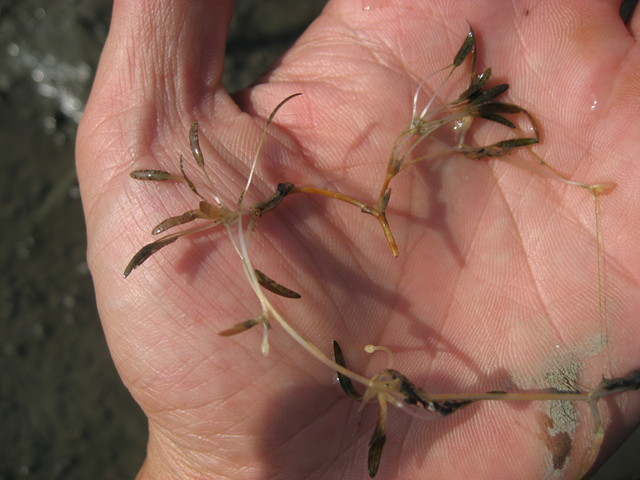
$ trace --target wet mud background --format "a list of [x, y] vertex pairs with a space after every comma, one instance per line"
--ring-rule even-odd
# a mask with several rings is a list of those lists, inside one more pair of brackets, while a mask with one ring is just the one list
[[[96, 311], [91, 280], [85, 260], [85, 232], [74, 165], [75, 133], [108, 30], [111, 2], [104, 0], [0, 0], [0, 247], [0, 480], [27, 479], [133, 479], [144, 457], [146, 430], [145, 418], [122, 385], [109, 356]], [[310, 21], [319, 13], [325, 1], [277, 0], [238, 0], [227, 53], [224, 82], [232, 91], [248, 85], [293, 42]], [[595, 478], [602, 479], [640, 479], [640, 429], [632, 442], [628, 442]]]

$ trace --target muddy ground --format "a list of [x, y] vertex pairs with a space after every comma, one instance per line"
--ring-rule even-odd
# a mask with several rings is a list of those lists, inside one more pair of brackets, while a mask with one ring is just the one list
[[[85, 232], [74, 167], [75, 132], [109, 26], [110, 2], [101, 0], [0, 0], [0, 225], [0, 368], [2, 377], [0, 393], [0, 480], [27, 479], [51, 480], [100, 479], [109, 480], [133, 478], [144, 456], [146, 428], [144, 417], [121, 384], [110, 359], [95, 308], [92, 285], [85, 260]], [[224, 83], [234, 90], [247, 85], [290, 44], [320, 10], [323, 2], [292, 0], [239, 0], [229, 47]], [[640, 478], [640, 430], [634, 443], [626, 444], [627, 454], [614, 458], [597, 478], [606, 479]]]

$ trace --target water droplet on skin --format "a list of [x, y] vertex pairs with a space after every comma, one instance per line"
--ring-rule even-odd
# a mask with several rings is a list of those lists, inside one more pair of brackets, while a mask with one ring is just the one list
[[362, 10], [367, 12], [371, 12], [374, 10], [390, 6], [392, 4], [392, 0], [375, 0], [372, 2], [366, 2], [366, 0], [362, 2]]
[[595, 111], [597, 108], [599, 103], [597, 99], [593, 99], [591, 106], [589, 107], [590, 111]]

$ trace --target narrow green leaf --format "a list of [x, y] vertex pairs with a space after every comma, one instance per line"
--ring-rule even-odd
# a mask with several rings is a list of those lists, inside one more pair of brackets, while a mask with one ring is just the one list
[[484, 73], [478, 74], [472, 74], [469, 86], [456, 100], [451, 103], [454, 104], [458, 104], [465, 101], [470, 101], [474, 99], [478, 94], [484, 86], [491, 76], [491, 68], [487, 68]]
[[474, 402], [470, 400], [459, 401], [451, 400], [450, 401], [438, 402], [430, 402], [430, 408], [434, 411], [443, 416], [447, 416], [468, 405]]
[[199, 138], [198, 133], [199, 125], [198, 121], [194, 121], [191, 126], [190, 131], [189, 138], [191, 151], [195, 161], [202, 171], [204, 171], [204, 159], [199, 143]]
[[184, 158], [181, 154], [180, 157], [180, 163], [179, 161], [180, 171], [182, 176], [184, 180], [194, 194], [203, 199], [205, 198], [201, 195], [200, 195], [195, 185], [186, 174], [185, 170], [184, 169]]
[[498, 114], [486, 113], [488, 114], [480, 114], [480, 117], [485, 118], [485, 119], [499, 123], [511, 128], [515, 128], [515, 124], [514, 124], [510, 121], [504, 117]]
[[519, 138], [501, 141], [491, 145], [480, 147], [472, 147], [468, 145], [462, 145], [459, 150], [466, 157], [470, 159], [481, 159], [487, 157], [499, 157], [505, 155], [513, 148], [531, 145], [539, 142], [539, 138]]
[[276, 294], [287, 298], [291, 298], [296, 299], [301, 298], [301, 295], [294, 291], [286, 287], [275, 281], [269, 277], [259, 270], [255, 269], [256, 276], [259, 284], [268, 290]]
[[489, 102], [481, 105], [477, 107], [477, 111], [482, 115], [486, 113], [504, 113], [515, 114], [520, 113], [524, 110], [517, 105], [509, 103], [497, 102]]
[[480, 88], [482, 88], [490, 78], [492, 73], [492, 70], [489, 66], [483, 73], [475, 75], [475, 79], [473, 82], [474, 85]]
[[281, 183], [277, 185], [276, 191], [273, 196], [267, 199], [256, 204], [250, 208], [251, 212], [259, 216], [261, 216], [277, 207], [283, 200], [293, 189], [295, 187], [294, 184], [286, 182], [288, 183]]
[[250, 319], [236, 324], [230, 328], [222, 331], [217, 334], [223, 336], [230, 336], [238, 334], [248, 330], [261, 322], [260, 318], [253, 318], [255, 319]]
[[173, 237], [163, 238], [149, 244], [145, 246], [136, 253], [127, 266], [123, 274], [125, 278], [135, 269], [160, 249], [176, 241], [179, 237], [174, 235]]
[[167, 230], [176, 226], [184, 224], [192, 221], [197, 218], [202, 218], [200, 210], [190, 210], [181, 215], [170, 217], [164, 220], [159, 224], [152, 230], [152, 235], [157, 235]]
[[598, 392], [604, 392], [608, 393], [621, 392], [629, 390], [636, 390], [640, 389], [640, 370], [634, 370], [622, 377], [610, 379], [604, 378], [596, 390]]
[[459, 50], [456, 54], [453, 61], [453, 66], [457, 67], [462, 64], [462, 63], [468, 55], [471, 52], [475, 50], [475, 37], [474, 32], [471, 25], [469, 31], [462, 45]]
[[386, 425], [385, 427], [386, 413], [381, 405], [379, 413], [377, 424], [369, 443], [368, 460], [368, 469], [370, 478], [374, 478], [377, 473], [379, 466], [383, 449], [386, 442]]
[[159, 170], [154, 170], [135, 170], [129, 173], [130, 177], [136, 180], [153, 181], [165, 181], [174, 178], [170, 173], [165, 171]]
[[524, 137], [522, 138], [518, 138], [501, 141], [496, 143], [495, 146], [502, 148], [507, 148], [509, 149], [517, 147], [526, 146], [538, 143], [540, 139], [536, 138]]
[[505, 92], [509, 88], [509, 84], [500, 84], [490, 88], [480, 93], [474, 98], [469, 102], [473, 105], [483, 104]]
[[[338, 372], [337, 373], [339, 382], [341, 387], [346, 394], [351, 398], [359, 401], [362, 400], [362, 395], [359, 394], [355, 388], [352, 381], [347, 377]], [[343, 353], [337, 341], [333, 341], [334, 354], [335, 362], [339, 365], [346, 368], [346, 365]]]

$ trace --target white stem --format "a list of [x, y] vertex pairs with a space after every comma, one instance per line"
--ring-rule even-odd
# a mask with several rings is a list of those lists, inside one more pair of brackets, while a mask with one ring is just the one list
[[[412, 116], [411, 114], [412, 122], [416, 118], [417, 104], [421, 90], [428, 79], [437, 74], [451, 67], [447, 66], [433, 72], [425, 77], [419, 84], [414, 94], [413, 99]], [[424, 117], [422, 114], [420, 118]], [[448, 79], [450, 75], [446, 77]], [[445, 81], [446, 83], [446, 78]]]

